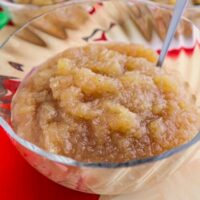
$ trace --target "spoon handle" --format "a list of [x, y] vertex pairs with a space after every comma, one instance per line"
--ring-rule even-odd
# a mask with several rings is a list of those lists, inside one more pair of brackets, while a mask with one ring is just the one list
[[173, 16], [168, 29], [167, 35], [164, 41], [164, 42], [160, 55], [158, 59], [157, 66], [161, 67], [165, 58], [166, 55], [168, 51], [168, 49], [176, 31], [178, 25], [182, 15], [184, 11], [187, 4], [187, 0], [177, 0], [176, 3], [174, 10]]

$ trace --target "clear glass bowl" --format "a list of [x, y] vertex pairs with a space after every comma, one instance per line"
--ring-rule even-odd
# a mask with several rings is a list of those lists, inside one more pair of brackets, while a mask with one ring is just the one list
[[[24, 158], [37, 170], [50, 179], [66, 187], [85, 192], [99, 194], [119, 194], [132, 192], [140, 190], [146, 191], [173, 173], [195, 156], [195, 152], [199, 146], [200, 133], [191, 141], [179, 147], [173, 149], [161, 155], [141, 160], [134, 160], [124, 163], [88, 163], [78, 162], [70, 158], [49, 153], [26, 141], [19, 137], [11, 128], [10, 123], [10, 103], [15, 92], [22, 79], [28, 75], [32, 69], [45, 61], [45, 60], [70, 47], [84, 45], [90, 42], [95, 42], [116, 41], [138, 43], [151, 48], [159, 52], [166, 34], [167, 28], [171, 17], [170, 10], [158, 6], [147, 1], [139, 0], [133, 0], [125, 1], [121, 0], [115, 1], [85, 1], [65, 3], [62, 7], [54, 10], [32, 20], [8, 38], [1, 47], [0, 52], [0, 123], [5, 129], [16, 147], [21, 153]], [[190, 86], [196, 100], [197, 105], [200, 105], [200, 92], [199, 88], [200, 80], [200, 64], [199, 59], [200, 48], [199, 44], [200, 38], [200, 32], [190, 21], [183, 19], [172, 42], [168, 55], [165, 61], [165, 66], [176, 68]], [[73, 11], [78, 9], [78, 13]]]
[[[47, 4], [42, 6], [30, 4], [26, 4], [16, 3], [12, 0], [1, 0], [0, 3], [0, 4], [6, 11], [11, 17], [13, 21], [16, 25], [22, 25], [28, 21], [29, 20], [46, 12], [60, 6], [62, 2], [58, 3], [51, 4]], [[63, 2], [65, 1], [69, 1], [67, 0], [63, 0]]]

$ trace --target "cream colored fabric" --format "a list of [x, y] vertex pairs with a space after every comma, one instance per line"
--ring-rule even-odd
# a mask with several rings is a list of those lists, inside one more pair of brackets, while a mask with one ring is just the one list
[[16, 28], [12, 26], [7, 26], [7, 27], [2, 29], [1, 31], [0, 29], [0, 46], [1, 44], [1, 43], [5, 41], [10, 35], [12, 33], [16, 30]]
[[149, 190], [145, 191], [142, 191], [130, 194], [113, 196], [101, 196], [99, 200], [199, 200], [200, 198], [200, 148], [199, 150], [194, 156], [192, 160], [187, 165], [183, 166], [180, 170], [170, 177], [169, 177], [164, 181], [161, 184], [152, 186]]

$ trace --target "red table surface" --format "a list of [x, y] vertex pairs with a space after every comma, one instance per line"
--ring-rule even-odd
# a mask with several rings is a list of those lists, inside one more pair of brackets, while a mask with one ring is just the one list
[[79, 200], [77, 199], [86, 200], [97, 200], [99, 196], [95, 195], [85, 194], [65, 188], [49, 180], [38, 172], [27, 163], [22, 157], [11, 142], [4, 130], [0, 126], [0, 200]]

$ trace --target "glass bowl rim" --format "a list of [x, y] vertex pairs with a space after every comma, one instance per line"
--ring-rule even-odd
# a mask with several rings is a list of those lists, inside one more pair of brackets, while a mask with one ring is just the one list
[[[13, 2], [9, 0], [10, 1], [4, 0], [0, 0], [1, 1], [0, 4], [1, 6], [1, 4], [8, 7], [15, 7], [21, 9], [19, 8], [24, 8], [26, 7], [38, 9], [38, 8], [42, 8], [47, 7], [45, 8], [52, 7], [68, 2], [64, 0], [60, 2], [49, 4], [41, 5], [37, 5], [29, 3], [25, 4], [26, 3], [21, 3]], [[69, 1], [71, 0], [67, 0]]]
[[[153, 4], [166, 9], [173, 9], [175, 5], [164, 3], [153, 1], [149, 0], [145, 0], [148, 1]], [[198, 5], [192, 4], [191, 0], [189, 0], [188, 7], [185, 9], [190, 11], [195, 10], [200, 8], [200, 5]]]
[[[50, 4], [42, 5], [43, 6], [31, 4], [18, 3], [5, 0], [1, 0], [0, 4], [2, 4], [9, 7], [10, 6], [20, 8], [28, 7], [33, 8], [47, 7], [51, 7], [62, 4], [65, 4], [69, 2], [75, 3], [79, 3], [81, 0], [76, 0], [72, 2], [73, 1], [67, 0], [69, 1], [64, 0], [61, 2], [54, 3]], [[166, 8], [173, 9], [173, 5], [168, 4], [164, 3], [156, 2], [149, 0], [135, 0], [138, 1], [145, 2], [151, 4], [157, 5], [157, 6]], [[188, 9], [187, 7], [188, 10], [199, 9], [200, 7], [200, 5], [195, 5], [191, 3], [191, 0], [189, 3]], [[108, 0], [98, 0], [101, 1], [110, 1]], [[85, 0], [82, 0], [83, 1]]]
[[[77, 161], [71, 158], [64, 156], [56, 154], [51, 153], [44, 150], [32, 143], [27, 141], [19, 136], [18, 136], [7, 122], [1, 117], [0, 118], [0, 124], [4, 129], [7, 133], [10, 138], [17, 142], [22, 146], [27, 149], [36, 154], [54, 162], [70, 166], [86, 167], [95, 168], [106, 168], [110, 169], [115, 168], [132, 167], [150, 163], [162, 160], [172, 156], [182, 151], [187, 149], [198, 142], [200, 139], [200, 132], [198, 132], [194, 138], [186, 143], [165, 152], [159, 155], [154, 156], [143, 159], [136, 159], [124, 162], [114, 163], [116, 162], [85, 162]], [[64, 6], [63, 7], [63, 2], [61, 7], [57, 7], [38, 16], [30, 20], [22, 26], [19, 28], [13, 33], [0, 45], [0, 49], [2, 49], [12, 37], [16, 34], [21, 30], [27, 26], [33, 21], [38, 19], [44, 16], [49, 13], [54, 12], [58, 9], [69, 6], [79, 4], [105, 2], [110, 1], [111, 0], [77, 0], [73, 2], [72, 1], [64, 2]], [[150, 5], [158, 7], [161, 9], [167, 9], [166, 6], [160, 6], [160, 4], [146, 0], [129, 0], [124, 2], [129, 3], [141, 2]], [[182, 17], [183, 20], [187, 21], [200, 31], [191, 21], [184, 17]]]

